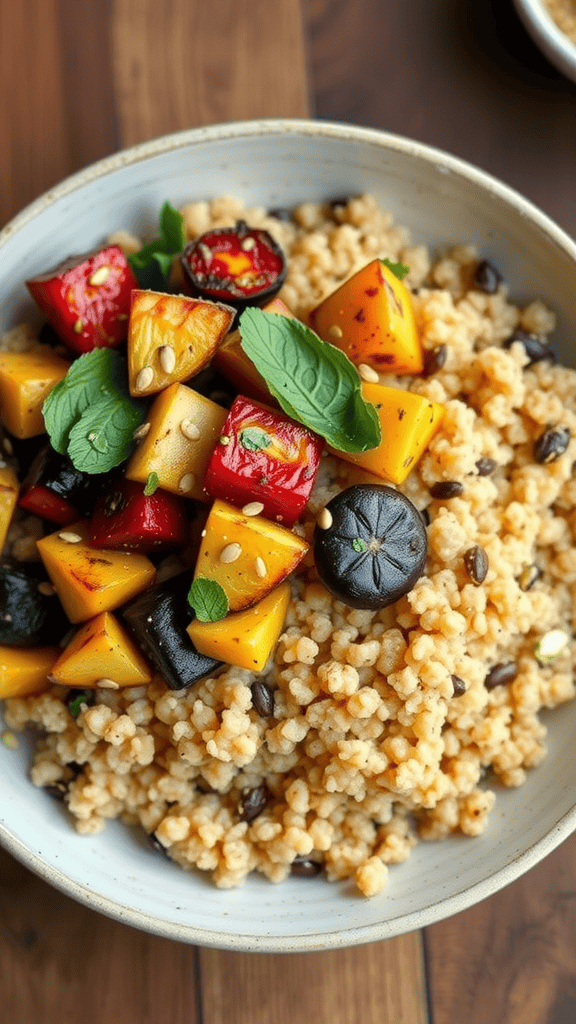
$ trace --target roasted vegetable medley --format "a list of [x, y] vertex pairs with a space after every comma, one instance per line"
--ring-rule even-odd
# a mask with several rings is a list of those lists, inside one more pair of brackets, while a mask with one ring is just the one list
[[[389, 486], [353, 486], [321, 514], [313, 551], [298, 524], [303, 518], [325, 447], [395, 485], [404, 480], [442, 421], [442, 406], [401, 389], [380, 385], [377, 370], [421, 373], [424, 361], [409, 294], [401, 279], [409, 268], [376, 258], [314, 309], [309, 319], [319, 333], [298, 321], [275, 295], [285, 278], [286, 258], [269, 234], [240, 221], [192, 240], [181, 254], [184, 294], [165, 283], [163, 289], [141, 288], [137, 277], [155, 258], [150, 245], [130, 260], [117, 245], [74, 258], [25, 282], [53, 331], [53, 342], [0, 358], [0, 399], [5, 428], [20, 441], [48, 434], [19, 489], [11, 467], [1, 522], [5, 538], [15, 503], [57, 527], [37, 541], [45, 576], [43, 593], [21, 567], [3, 567], [4, 604], [1, 697], [33, 692], [53, 680], [71, 687], [134, 686], [158, 673], [170, 688], [182, 690], [225, 663], [262, 672], [283, 628], [290, 591], [289, 580], [303, 559], [315, 559], [317, 575], [340, 600], [356, 608], [383, 608], [408, 591], [426, 566], [426, 534], [422, 518], [409, 499]], [[55, 646], [38, 651], [48, 668], [45, 678], [25, 677], [21, 649], [48, 640]], [[205, 395], [200, 376], [213, 362], [224, 382], [226, 406]], [[170, 551], [180, 572], [155, 589], [157, 567]]]

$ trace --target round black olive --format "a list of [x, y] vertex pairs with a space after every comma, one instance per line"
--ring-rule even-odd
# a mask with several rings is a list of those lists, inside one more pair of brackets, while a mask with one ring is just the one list
[[351, 487], [339, 493], [325, 506], [329, 514], [321, 517], [314, 534], [314, 552], [316, 568], [323, 583], [335, 597], [351, 607], [376, 610], [392, 604], [411, 589], [424, 570], [427, 553], [427, 535], [421, 513], [405, 495], [386, 485], [363, 484]]

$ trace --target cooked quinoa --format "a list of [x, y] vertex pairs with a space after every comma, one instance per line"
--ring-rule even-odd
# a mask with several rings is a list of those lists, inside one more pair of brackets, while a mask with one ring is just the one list
[[[289, 273], [280, 297], [301, 319], [347, 277], [371, 259], [386, 256], [407, 264], [424, 348], [445, 354], [445, 364], [428, 377], [380, 378], [383, 383], [408, 388], [446, 406], [444, 423], [401, 490], [429, 517], [427, 571], [410, 592], [393, 606], [378, 612], [353, 610], [332, 598], [319, 581], [310, 558], [293, 581], [293, 601], [273, 659], [260, 676], [233, 667], [184, 691], [170, 691], [158, 677], [147, 687], [97, 691], [96, 702], [73, 719], [64, 703], [65, 689], [55, 685], [40, 696], [5, 701], [4, 718], [9, 729], [40, 728], [31, 780], [39, 787], [59, 785], [78, 832], [99, 833], [111, 817], [142, 826], [183, 868], [208, 870], [219, 887], [237, 886], [254, 870], [279, 883], [294, 869], [312, 874], [317, 861], [330, 879], [352, 878], [364, 896], [374, 896], [386, 886], [388, 865], [405, 861], [418, 839], [440, 839], [455, 831], [476, 837], [486, 828], [498, 785], [519, 786], [546, 755], [546, 730], [538, 714], [574, 697], [572, 646], [543, 666], [534, 655], [539, 638], [557, 626], [572, 634], [576, 602], [576, 482], [571, 474], [576, 455], [576, 372], [543, 360], [530, 366], [522, 343], [501, 347], [516, 328], [545, 337], [555, 328], [554, 315], [537, 298], [523, 309], [509, 302], [505, 283], [488, 295], [473, 282], [479, 256], [471, 246], [448, 251], [436, 262], [367, 195], [335, 207], [305, 202], [284, 222], [228, 196], [183, 208], [189, 237], [240, 218], [271, 231], [289, 256]], [[329, 499], [349, 484], [374, 479], [336, 458], [324, 457], [301, 532], [310, 540], [316, 517]], [[536, 462], [535, 445], [545, 432], [558, 426], [571, 434], [567, 450], [552, 462]], [[249, 792], [267, 786], [268, 802], [252, 821], [240, 820]], [[251, 687], [263, 679], [273, 695], [273, 714], [263, 718], [262, 695]], [[474, 562], [470, 552], [477, 547], [487, 555], [488, 569], [482, 583], [473, 579], [487, 561]], [[462, 487], [438, 489], [454, 497], [431, 497], [434, 484], [454, 482]], [[113, 239], [133, 250], [140, 242], [121, 233]]]

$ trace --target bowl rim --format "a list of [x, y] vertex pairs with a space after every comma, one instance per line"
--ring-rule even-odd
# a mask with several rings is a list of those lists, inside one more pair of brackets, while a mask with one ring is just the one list
[[541, 49], [550, 62], [567, 77], [576, 83], [576, 43], [569, 38], [556, 23], [547, 9], [544, 5], [543, 0], [513, 0], [518, 14], [535, 42]]
[[[236, 934], [224, 935], [214, 930], [169, 921], [101, 895], [69, 878], [63, 871], [46, 863], [40, 856], [29, 849], [0, 821], [0, 844], [22, 864], [52, 886], [90, 908], [120, 922], [153, 934], [187, 943], [236, 951], [281, 952], [306, 952], [348, 947], [381, 940], [427, 926], [468, 908], [495, 893], [522, 875], [550, 853], [576, 829], [576, 806], [559, 817], [548, 833], [494, 874], [428, 907], [372, 924], [339, 929], [335, 932], [298, 934], [286, 936]], [[229, 139], [283, 135], [302, 135], [362, 143], [413, 157], [464, 178], [513, 208], [523, 218], [531, 221], [576, 264], [576, 243], [546, 214], [515, 190], [472, 164], [437, 148], [393, 133], [344, 123], [309, 119], [263, 119], [223, 123], [176, 132], [130, 147], [96, 162], [68, 177], [29, 204], [0, 231], [0, 249], [33, 219], [64, 196], [115, 170], [185, 147]]]

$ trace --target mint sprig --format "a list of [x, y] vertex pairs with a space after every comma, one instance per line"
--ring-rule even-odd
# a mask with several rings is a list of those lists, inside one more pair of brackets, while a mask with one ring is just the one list
[[52, 446], [61, 454], [68, 454], [76, 469], [91, 474], [104, 473], [117, 466], [128, 457], [133, 441], [133, 432], [145, 417], [146, 403], [134, 401], [129, 395], [125, 360], [109, 349], [100, 348], [84, 355], [73, 362], [67, 374], [48, 395], [43, 406], [43, 415]]
[[406, 277], [410, 270], [408, 266], [400, 262], [394, 262], [387, 258], [383, 258], [381, 261], [401, 282]]
[[199, 576], [192, 584], [188, 596], [188, 602], [194, 610], [198, 620], [205, 622], [219, 621], [228, 613], [228, 600], [225, 592], [220, 584], [215, 580]]
[[187, 242], [183, 215], [167, 201], [162, 206], [159, 217], [160, 235], [145, 245], [142, 249], [128, 257], [128, 261], [138, 280], [141, 287], [147, 288], [164, 287], [170, 272], [173, 258], [181, 253]]
[[239, 323], [242, 347], [266, 381], [269, 389], [287, 415], [319, 434], [335, 449], [347, 452], [363, 452], [377, 446], [381, 441], [380, 425], [375, 407], [363, 399], [361, 392], [361, 379], [356, 368], [342, 351], [323, 341], [308, 327], [295, 319], [249, 307], [242, 313]]

